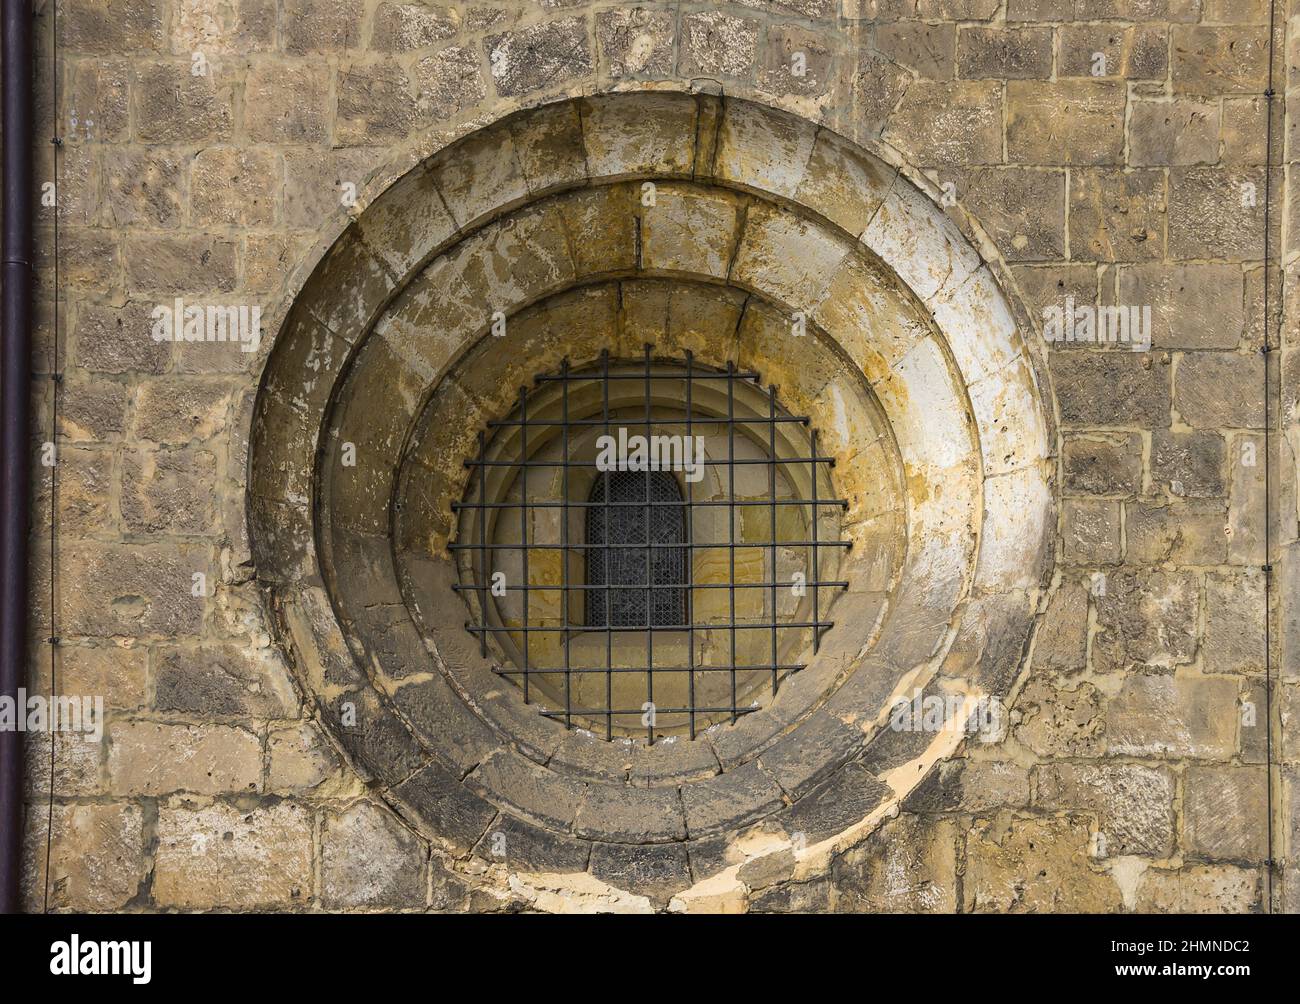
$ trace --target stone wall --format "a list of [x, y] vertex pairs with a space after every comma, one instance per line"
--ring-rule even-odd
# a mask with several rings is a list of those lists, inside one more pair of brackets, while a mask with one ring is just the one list
[[[735, 96], [778, 107], [888, 156], [950, 213], [1038, 327], [1050, 305], [1152, 307], [1150, 351], [1081, 342], [1048, 347], [1058, 525], [1054, 576], [1011, 696], [1008, 729], [998, 743], [966, 743], [819, 870], [801, 866], [787, 846], [752, 845], [727, 895], [657, 904], [670, 909], [979, 911], [1262, 910], [1268, 907], [1266, 737], [1272, 735], [1274, 908], [1300, 910], [1300, 880], [1290, 864], [1300, 819], [1296, 710], [1300, 697], [1300, 560], [1294, 466], [1300, 340], [1290, 310], [1295, 274], [1289, 101], [1300, 8], [1278, 0], [1273, 138], [1273, 342], [1272, 573], [1264, 565], [1264, 255], [1268, 4], [1251, 0], [758, 0], [735, 4], [393, 3], [376, 0], [68, 0], [58, 8], [58, 62], [51, 62], [51, 9], [38, 3], [40, 137], [59, 121], [58, 283], [53, 274], [54, 209], [40, 211], [36, 444], [58, 439], [57, 491], [44, 467], [34, 519], [33, 638], [56, 634], [57, 693], [107, 695], [105, 741], [57, 738], [49, 902], [52, 909], [492, 910], [650, 909], [636, 892], [588, 874], [520, 887], [473, 855], [448, 854], [384, 802], [381, 789], [324, 728], [269, 612], [246, 529], [247, 463], [254, 402], [275, 334], [327, 248], [395, 181], [450, 143], [518, 110], [565, 97], [654, 88]], [[152, 340], [150, 310], [179, 296], [187, 302], [261, 305], [266, 338], [260, 349]], [[29, 736], [28, 907], [42, 908], [49, 741]], [[30, 688], [50, 692], [50, 645], [35, 644]], [[1266, 597], [1272, 600], [1274, 694], [1264, 698]], [[54, 627], [49, 604], [51, 505], [57, 519]], [[37, 182], [54, 178], [54, 148], [40, 145]]]

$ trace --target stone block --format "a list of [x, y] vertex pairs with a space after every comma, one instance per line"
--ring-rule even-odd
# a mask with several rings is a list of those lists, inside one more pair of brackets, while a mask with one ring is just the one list
[[1143, 441], [1138, 433], [1105, 436], [1071, 436], [1066, 438], [1062, 456], [1065, 490], [1070, 493], [1097, 495], [1134, 495], [1142, 491], [1143, 473]]
[[1066, 351], [1053, 354], [1051, 363], [1063, 426], [1101, 427], [1123, 425], [1136, 425], [1149, 428], [1169, 427], [1170, 421], [1170, 367], [1148, 353]]
[[640, 7], [614, 9], [597, 12], [595, 23], [595, 37], [602, 64], [612, 79], [636, 76], [664, 76], [672, 71], [675, 34], [675, 19], [669, 11]]
[[1006, 138], [1008, 156], [1014, 162], [1031, 164], [1103, 165], [1123, 163], [1125, 92], [1123, 86], [1103, 81], [1062, 81], [1055, 83], [1036, 81], [1012, 81], [1007, 84], [1007, 115]]
[[1183, 820], [1183, 835], [1187, 851], [1198, 857], [1241, 862], [1260, 862], [1267, 854], [1267, 774], [1264, 766], [1225, 767], [1192, 767], [1186, 773]]
[[1194, 676], [1173, 676], [1165, 674], [1139, 674], [1126, 678], [1118, 694], [1109, 701], [1106, 714], [1108, 743], [1111, 754], [1134, 756], [1165, 756], [1201, 759], [1227, 759], [1237, 750], [1239, 687], [1235, 680]]
[[152, 892], [158, 906], [185, 909], [282, 909], [308, 905], [312, 897], [312, 816], [301, 805], [284, 801], [245, 811], [220, 802], [203, 808], [165, 807], [159, 809]]
[[45, 892], [49, 889], [48, 909], [81, 913], [120, 911], [136, 898], [147, 876], [144, 854], [143, 812], [140, 806], [125, 801], [100, 804], [59, 804], [54, 806], [49, 879], [45, 876], [47, 813], [29, 812], [23, 858], [22, 892], [26, 910], [38, 914], [46, 907]]
[[1096, 813], [1098, 817], [1097, 853], [1103, 857], [1138, 855], [1161, 858], [1172, 855], [1174, 843], [1173, 777], [1167, 769], [1155, 769], [1135, 764], [1046, 764], [1039, 769], [1036, 802], [1039, 806], [1054, 810], [1080, 810]]
[[136, 138], [147, 143], [204, 143], [221, 142], [231, 138], [234, 118], [231, 74], [221, 72], [214, 67], [207, 74], [196, 76], [191, 71], [191, 61], [187, 59], [140, 64], [136, 69], [132, 91]]
[[314, 60], [300, 62], [268, 60], [253, 62], [246, 75], [244, 85], [244, 124], [251, 140], [261, 143], [288, 144], [321, 144], [328, 138], [330, 75], [328, 67]]
[[1174, 375], [1174, 406], [1183, 421], [1195, 428], [1261, 428], [1263, 423], [1264, 365], [1262, 357], [1256, 354], [1217, 353], [1204, 352], [1187, 354], [1179, 362]]
[[1019, 27], [1015, 28], [971, 26], [960, 28], [957, 41], [957, 64], [962, 79], [1045, 79], [1051, 76], [1053, 57], [1052, 30], [1044, 27]]
[[487, 37], [484, 41], [497, 93], [503, 97], [514, 97], [557, 86], [587, 75], [593, 71], [593, 62], [588, 43], [585, 20], [580, 17], [568, 17], [545, 22]]
[[752, 72], [757, 52], [760, 23], [754, 19], [736, 16], [720, 11], [700, 11], [682, 16], [678, 72], [685, 77], [716, 77], [747, 78]]
[[1126, 570], [1108, 574], [1093, 586], [1099, 632], [1093, 639], [1093, 666], [1103, 671], [1126, 669], [1145, 664], [1171, 665], [1190, 661], [1195, 653], [1200, 589], [1197, 577], [1191, 572], [1139, 571]]
[[406, 827], [388, 807], [362, 800], [341, 813], [327, 815], [321, 833], [321, 902], [325, 908], [333, 910], [358, 909], [405, 909], [422, 907], [425, 903], [424, 865], [428, 855], [427, 845]]
[[1071, 173], [1069, 208], [1070, 256], [1077, 259], [1104, 261], [1141, 261], [1158, 260], [1164, 258], [1165, 201], [1165, 180], [1161, 170], [1080, 169]]
[[1003, 88], [997, 83], [983, 81], [959, 82], [917, 80], [908, 86], [884, 130], [883, 139], [906, 153], [911, 162], [919, 165], [941, 167], [1002, 163]]
[[258, 737], [246, 729], [224, 725], [175, 725], [145, 721], [113, 723], [111, 728], [108, 767], [112, 789], [123, 794], [161, 795], [182, 792], [199, 794], [248, 793], [257, 791], [261, 781], [261, 749]]
[[1129, 162], [1135, 166], [1182, 166], [1217, 163], [1219, 156], [1219, 132], [1221, 117], [1219, 102], [1190, 97], [1179, 97], [1172, 99], [1134, 97], [1130, 107], [1128, 130]]
[[1004, 813], [993, 819], [977, 821], [966, 836], [965, 911], [981, 913], [1118, 912], [1122, 904], [1119, 890], [1113, 879], [1094, 865], [1089, 852], [1091, 833], [1085, 816], [1066, 816], [1045, 818], [1015, 817]]

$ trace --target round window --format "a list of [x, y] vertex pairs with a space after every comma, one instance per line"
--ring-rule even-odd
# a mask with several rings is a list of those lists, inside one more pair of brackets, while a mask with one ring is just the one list
[[490, 421], [475, 456], [467, 459], [468, 477], [449, 548], [458, 557], [458, 590], [469, 604], [468, 628], [494, 666], [541, 715], [603, 737], [689, 735], [720, 722], [731, 722], [762, 707], [820, 644], [834, 597], [849, 584], [840, 579], [844, 502], [834, 494], [831, 457], [821, 455], [807, 417], [789, 413], [756, 371], [702, 366], [692, 358], [655, 358], [648, 346], [639, 360], [615, 359], [607, 351], [594, 361], [539, 376], [507, 416]]

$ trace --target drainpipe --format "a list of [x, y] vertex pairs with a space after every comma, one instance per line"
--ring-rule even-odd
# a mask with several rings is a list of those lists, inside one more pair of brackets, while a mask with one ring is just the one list
[[[30, 0], [2, 0], [0, 50], [3, 79], [3, 287], [0, 293], [0, 561], [0, 694], [15, 699], [26, 675], [28, 587], [27, 547], [30, 506], [30, 462], [29, 426], [31, 363], [31, 215], [32, 69]], [[0, 913], [19, 913], [19, 882], [22, 839], [22, 736], [16, 729], [0, 731]]]

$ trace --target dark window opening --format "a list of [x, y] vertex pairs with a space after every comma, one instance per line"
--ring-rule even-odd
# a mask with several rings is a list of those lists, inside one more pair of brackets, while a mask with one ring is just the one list
[[[687, 623], [687, 578], [684, 499], [676, 479], [669, 473], [658, 471], [631, 472], [621, 471], [598, 473], [590, 493], [586, 532], [587, 627], [681, 627]], [[609, 548], [613, 545], [646, 544], [646, 550], [623, 547]]]

